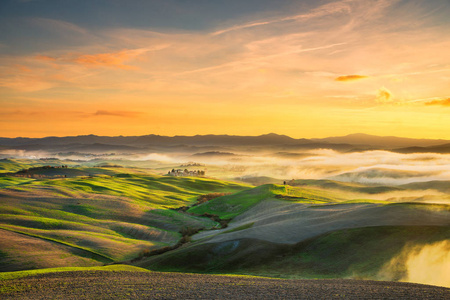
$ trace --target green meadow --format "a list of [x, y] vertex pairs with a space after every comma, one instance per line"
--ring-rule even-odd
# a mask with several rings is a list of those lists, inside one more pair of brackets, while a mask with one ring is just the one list
[[[383, 273], [391, 261], [402, 255], [404, 249], [422, 246], [450, 240], [450, 205], [442, 204], [371, 199], [370, 195], [378, 195], [398, 189], [319, 180], [299, 180], [291, 185], [266, 184], [255, 186], [244, 183], [204, 177], [175, 177], [156, 174], [166, 171], [136, 167], [87, 163], [66, 168], [38, 168], [42, 161], [24, 160], [1, 160], [0, 164], [5, 173], [13, 173], [25, 168], [33, 168], [34, 176], [22, 177], [11, 175], [0, 177], [0, 269], [0, 279], [20, 277], [46, 272], [73, 270], [77, 268], [104, 268], [114, 270], [127, 267], [113, 265], [120, 263], [157, 271], [193, 272], [216, 274], [238, 274], [288, 278], [358, 278], [400, 280], [409, 272], [405, 267]], [[202, 203], [196, 202], [200, 195], [224, 195]], [[54, 166], [62, 165], [62, 161], [54, 160]]]
[[[136, 173], [119, 173], [123, 168], [118, 168], [113, 175], [102, 174], [97, 176], [48, 179], [39, 179], [15, 177], [0, 177], [0, 232], [4, 238], [0, 242], [0, 267], [2, 271], [53, 267], [98, 265], [137, 258], [144, 251], [176, 244], [181, 238], [180, 231], [184, 228], [214, 228], [219, 224], [208, 218], [189, 215], [171, 209], [194, 203], [199, 195], [215, 192], [236, 192], [249, 188], [246, 185], [205, 178], [182, 178]], [[79, 168], [84, 171], [92, 172], [91, 168]], [[115, 171], [108, 168], [103, 173]]]
[[346, 200], [342, 194], [334, 195], [319, 190], [272, 184], [266, 184], [255, 188], [242, 191], [232, 195], [226, 195], [212, 200], [201, 205], [190, 208], [188, 212], [197, 214], [210, 213], [215, 214], [224, 219], [233, 218], [243, 213], [251, 207], [264, 200], [283, 200], [295, 203], [320, 204], [340, 202]]

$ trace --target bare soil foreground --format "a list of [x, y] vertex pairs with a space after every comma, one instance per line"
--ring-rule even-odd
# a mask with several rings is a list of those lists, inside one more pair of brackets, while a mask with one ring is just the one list
[[333, 279], [334, 280], [289, 280], [262, 278], [243, 276], [230, 276], [151, 272], [127, 272], [76, 271], [72, 272], [49, 273], [15, 279], [0, 280], [0, 298], [5, 299], [170, 299], [343, 299], [450, 299], [450, 289], [441, 287], [408, 283]]

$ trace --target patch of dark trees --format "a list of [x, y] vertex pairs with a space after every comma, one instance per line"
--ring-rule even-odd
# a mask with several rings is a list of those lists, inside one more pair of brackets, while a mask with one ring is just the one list
[[21, 170], [15, 173], [18, 174], [25, 174], [31, 171], [47, 170], [50, 169], [66, 169], [69, 167], [66, 165], [63, 165], [59, 166], [48, 166], [34, 167], [26, 169]]
[[280, 195], [275, 195], [275, 198], [286, 200], [304, 200], [309, 198], [303, 197], [292, 196]]
[[190, 163], [182, 164], [178, 167], [182, 167], [180, 168], [184, 167], [197, 166], [204, 166], [204, 164], [192, 162], [188, 162]]
[[123, 166], [114, 164], [100, 164], [95, 166], [97, 168], [123, 168]]

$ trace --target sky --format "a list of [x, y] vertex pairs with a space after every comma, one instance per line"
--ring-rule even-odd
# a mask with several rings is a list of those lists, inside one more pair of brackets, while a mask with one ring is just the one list
[[114, 136], [155, 134], [166, 135], [224, 134], [241, 135], [258, 135], [272, 132], [298, 138], [337, 136], [360, 132], [375, 135], [450, 139], [450, 0], [296, 0], [234, 0], [222, 1], [200, 0], [0, 0], [0, 137], [37, 137], [93, 134]]

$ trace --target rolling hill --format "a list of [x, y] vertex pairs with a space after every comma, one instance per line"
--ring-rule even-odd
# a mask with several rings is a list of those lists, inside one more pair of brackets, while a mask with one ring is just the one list
[[229, 273], [291, 278], [340, 278], [345, 277], [375, 279], [398, 280], [407, 277], [406, 257], [401, 261], [398, 269], [384, 272], [391, 261], [402, 254], [409, 247], [420, 247], [450, 240], [450, 206], [412, 203], [391, 203], [387, 201], [355, 200], [347, 200], [334, 193], [333, 194], [306, 187], [288, 187], [268, 184], [227, 196], [220, 197], [198, 206], [192, 208], [187, 212], [198, 213], [208, 212], [224, 218], [233, 218], [227, 228], [200, 232], [193, 236], [193, 242], [185, 247], [140, 261], [136, 265], [153, 270], [212, 273]]
[[177, 178], [164, 176], [118, 173], [123, 170], [119, 169], [113, 176], [85, 177], [40, 180], [27, 178], [6, 177], [0, 178], [0, 231], [3, 238], [0, 241], [0, 271], [7, 271], [66, 266], [90, 266], [135, 258], [144, 251], [176, 244], [181, 238], [180, 231], [184, 228], [211, 228], [217, 226], [216, 222], [206, 218], [187, 215], [170, 209], [194, 202], [199, 195], [215, 192], [231, 192], [247, 189], [244, 185], [203, 178]]
[[[112, 163], [103, 167], [79, 166], [60, 170], [86, 172], [99, 171], [96, 176], [78, 176], [63, 178], [29, 178], [9, 176], [0, 177], [0, 258], [0, 271], [28, 270], [55, 267], [89, 267], [121, 262], [156, 271], [170, 271], [241, 274], [288, 278], [356, 278], [411, 281], [407, 259], [410, 250], [446, 243], [450, 240], [450, 208], [448, 204], [429, 203], [417, 201], [413, 203], [370, 199], [370, 195], [433, 189], [445, 195], [448, 191], [445, 182], [416, 183], [398, 186], [375, 186], [326, 180], [296, 180], [290, 185], [266, 184], [255, 187], [247, 184], [200, 177], [176, 177], [155, 175], [152, 170], [117, 167]], [[6, 171], [16, 170], [15, 162], [21, 167], [34, 165], [32, 161], [4, 161]], [[198, 196], [213, 193], [227, 193], [205, 202], [197, 202]], [[355, 194], [368, 195], [368, 198], [355, 198]], [[395, 262], [399, 267], [395, 270], [390, 267]]]

